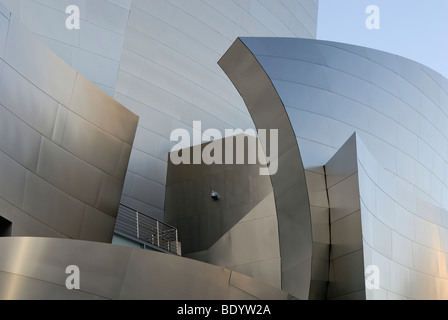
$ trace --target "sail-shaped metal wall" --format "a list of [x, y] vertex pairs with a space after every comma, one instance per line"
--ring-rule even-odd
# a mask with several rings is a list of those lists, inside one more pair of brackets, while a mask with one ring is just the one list
[[[310, 202], [303, 200], [294, 202], [294, 197], [285, 197], [285, 187], [295, 179], [303, 184], [303, 172], [291, 170], [292, 166], [279, 166], [280, 175], [271, 177], [273, 185], [279, 219], [279, 234], [282, 242], [282, 215], [297, 217], [294, 225], [284, 231], [304, 230], [299, 236], [307, 235], [307, 241], [289, 238], [285, 245], [305, 249], [304, 254], [297, 249], [282, 258], [306, 262], [309, 273], [302, 272], [296, 262], [294, 272], [308, 278], [304, 284], [288, 282], [284, 286], [298, 286], [291, 289], [299, 298], [307, 295], [309, 284], [316, 280], [315, 268], [325, 264], [325, 259], [313, 260], [314, 256], [324, 257], [320, 243], [322, 228], [316, 228], [313, 217], [316, 211], [305, 208], [316, 206], [313, 199], [316, 189], [310, 188], [320, 175], [325, 181], [328, 197], [331, 251], [326, 254], [330, 261], [328, 298], [428, 298], [446, 298], [447, 278], [447, 260], [448, 184], [445, 173], [448, 168], [448, 80], [429, 68], [405, 58], [371, 49], [338, 43], [303, 39], [243, 38], [237, 40], [220, 62], [222, 66], [241, 93], [259, 129], [275, 127], [280, 129], [279, 151], [291, 145], [286, 137], [294, 137], [292, 161], [297, 165], [302, 163], [305, 170]], [[369, 265], [377, 268], [380, 280], [375, 290], [365, 290], [363, 281], [358, 279], [342, 289], [333, 286], [340, 278], [347, 276], [345, 285], [354, 279], [346, 273], [349, 266], [359, 270], [352, 275], [371, 277]], [[331, 159], [355, 132], [357, 142]], [[291, 173], [289, 178], [282, 178], [281, 169]], [[285, 159], [280, 153], [279, 162]]]

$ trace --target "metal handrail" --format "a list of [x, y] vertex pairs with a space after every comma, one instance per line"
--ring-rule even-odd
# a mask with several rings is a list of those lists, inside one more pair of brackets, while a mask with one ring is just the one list
[[120, 204], [119, 211], [116, 221], [115, 232], [137, 238], [138, 239], [169, 252], [180, 255], [180, 247], [178, 239], [178, 232], [176, 228], [170, 225], [153, 218], [147, 215], [122, 204]]

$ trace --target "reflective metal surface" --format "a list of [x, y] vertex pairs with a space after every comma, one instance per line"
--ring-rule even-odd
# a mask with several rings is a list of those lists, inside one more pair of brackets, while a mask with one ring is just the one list
[[74, 70], [43, 44], [20, 23], [17, 15], [1, 14], [0, 19], [3, 23], [1, 29], [8, 30], [4, 45], [4, 56], [0, 58], [1, 71], [0, 94], [0, 198], [6, 205], [0, 211], [0, 216], [11, 222], [8, 233], [13, 236], [47, 236], [110, 242], [112, 235], [128, 162], [138, 121], [138, 117], [108, 96]]
[[[235, 39], [242, 35], [266, 36], [305, 37], [315, 38], [317, 29], [317, 2], [312, 0], [290, 1], [249, 1], [231, 0], [227, 1], [135, 0], [131, 3], [125, 42], [114, 97], [121, 103], [141, 117], [136, 139], [145, 142], [134, 147], [133, 153], [139, 155], [131, 157], [130, 168], [138, 167], [143, 159], [146, 166], [161, 173], [149, 175], [141, 170], [129, 170], [127, 175], [132, 175], [133, 183], [125, 186], [123, 193], [122, 203], [152, 215], [162, 221], [165, 203], [159, 200], [165, 198], [166, 180], [158, 177], [167, 171], [167, 155], [175, 144], [169, 141], [172, 130], [183, 127], [192, 133], [192, 121], [201, 120], [204, 128], [216, 128], [224, 133], [225, 129], [240, 128], [244, 130], [255, 127], [239, 94], [216, 63]], [[151, 147], [154, 141], [157, 146]], [[150, 196], [156, 193], [157, 197]]]
[[278, 154], [278, 172], [274, 175], [270, 176], [274, 192], [279, 228], [279, 238], [282, 274], [282, 289], [287, 291], [301, 299], [308, 299], [311, 278], [312, 248], [311, 220], [310, 207], [304, 170], [295, 135], [283, 104], [269, 79], [259, 63], [241, 40], [237, 40], [221, 60], [219, 64], [228, 75], [244, 99], [258, 129], [279, 129]]
[[[233, 144], [232, 155], [232, 164], [193, 165], [185, 164], [175, 165], [170, 160], [168, 168], [165, 221], [179, 229], [179, 239], [182, 245], [182, 252], [185, 256], [243, 273], [281, 289], [281, 259], [279, 247], [277, 218], [272, 186], [269, 177], [260, 175], [261, 164], [258, 160], [256, 164], [236, 164], [238, 142], [245, 140], [243, 153], [248, 157], [248, 145], [258, 141], [254, 136], [240, 136], [218, 140], [202, 146], [201, 150], [214, 145], [226, 145]], [[222, 162], [226, 163], [228, 148], [222, 152]], [[219, 195], [215, 200], [210, 196], [213, 189]], [[182, 151], [193, 153], [194, 147]]]
[[[190, 216], [182, 222], [188, 230], [206, 230], [196, 239], [189, 236], [192, 257], [228, 266], [264, 280], [301, 298], [438, 299], [448, 298], [447, 244], [448, 234], [448, 181], [447, 80], [433, 70], [402, 57], [350, 45], [296, 38], [239, 38], [219, 62], [243, 97], [257, 128], [280, 129], [279, 172], [271, 178], [273, 190], [257, 190], [261, 196], [233, 216], [231, 204], [241, 200], [244, 188], [252, 187], [251, 182], [216, 175], [220, 185], [228, 184], [223, 215], [211, 215], [208, 221]], [[15, 14], [0, 6], [0, 231], [3, 235], [61, 237], [98, 241], [110, 241], [120, 197], [131, 206], [161, 217], [164, 208], [166, 159], [172, 145], [168, 138], [172, 130], [180, 127], [191, 130], [192, 120], [203, 120], [204, 127], [245, 129], [254, 125], [240, 97], [215, 63], [238, 34], [315, 37], [317, 1], [283, 2], [278, 6], [268, 1], [249, 2], [153, 1], [135, 0], [118, 4], [99, 0], [82, 8], [85, 26], [64, 44], [57, 43], [68, 33], [54, 34], [51, 15], [33, 12], [51, 12], [63, 18], [62, 1], [5, 1]], [[48, 289], [49, 283], [40, 280], [50, 268], [30, 279], [17, 274], [0, 274], [9, 291], [6, 296], [31, 297]], [[3, 262], [7, 270], [27, 270], [28, 259], [20, 259], [30, 245], [21, 241], [8, 243], [4, 250], [16, 256]], [[103, 274], [112, 279], [101, 291], [85, 296], [117, 298], [121, 274]], [[62, 56], [73, 56], [72, 69], [19, 23], [24, 21]], [[130, 155], [138, 118], [89, 82], [85, 76], [141, 116], [136, 147]], [[380, 277], [378, 288], [369, 289], [363, 281], [369, 266], [377, 266]], [[140, 279], [134, 277], [122, 291], [123, 298], [132, 297]], [[237, 281], [218, 272], [209, 276], [222, 280], [213, 290]], [[244, 297], [243, 284], [218, 297]], [[100, 12], [106, 8], [118, 25], [101, 20]], [[193, 187], [186, 196], [196, 199], [199, 183], [189, 181]], [[43, 254], [53, 244], [45, 242], [36, 250]], [[260, 234], [268, 234], [277, 241], [265, 243]], [[254, 252], [247, 249], [262, 244], [267, 250]], [[187, 280], [196, 264], [190, 264], [185, 271]], [[137, 265], [129, 272], [138, 274], [145, 266]], [[285, 22], [271, 24], [273, 15]], [[267, 215], [264, 204], [276, 209]], [[356, 131], [356, 149], [350, 141]], [[245, 292], [259, 292], [256, 285]], [[59, 287], [51, 296], [64, 293]], [[205, 216], [199, 205], [198, 216]], [[168, 278], [160, 277], [158, 286]]]
[[[126, 28], [130, 10], [130, 1], [111, 2], [103, 0], [95, 1], [58, 1], [52, 0], [43, 2], [39, 1], [17, 0], [1, 0], [12, 13], [48, 47], [57, 54], [67, 63], [96, 85], [111, 96], [113, 96], [117, 79], [121, 56], [125, 39]], [[66, 28], [66, 19], [70, 16], [66, 12], [66, 8], [70, 5], [77, 5], [80, 10], [80, 30]]]
[[[121, 201], [131, 207], [147, 213], [159, 220], [163, 220], [167, 162], [167, 156], [174, 144], [168, 140], [173, 129], [184, 128], [192, 132], [192, 121], [201, 120], [205, 126], [221, 130], [239, 128], [244, 130], [255, 127], [240, 96], [216, 63], [235, 39], [241, 35], [298, 37], [315, 38], [317, 33], [318, 0], [285, 1], [250, 1], [230, 0], [226, 1], [132, 0], [119, 1], [101, 0], [90, 1], [32, 0], [1, 0], [15, 16], [49, 48], [87, 79], [139, 116], [140, 121], [127, 175], [128, 182], [125, 186]], [[80, 10], [80, 30], [68, 30], [64, 24], [69, 15], [65, 13], [67, 5], [77, 5]], [[7, 29], [0, 27], [0, 34], [7, 34]], [[3, 45], [0, 35], [0, 50]]]
[[338, 151], [325, 166], [328, 190], [330, 213], [331, 245], [330, 256], [330, 270], [327, 297], [329, 299], [352, 299], [354, 294], [357, 299], [365, 299], [362, 222], [361, 219], [361, 209], [359, 191], [357, 153], [357, 145], [356, 134], [354, 134]]
[[[445, 124], [448, 120], [446, 79], [429, 68], [403, 58], [374, 50], [343, 44], [305, 39], [257, 38], [242, 38], [237, 40], [222, 59], [220, 64], [243, 96], [258, 128], [270, 127], [283, 128], [291, 126], [296, 139], [293, 144], [299, 147], [304, 170], [317, 174], [342, 147], [340, 160], [337, 164], [338, 172], [327, 171], [326, 181], [329, 191], [329, 205], [332, 228], [331, 240], [337, 243], [332, 257], [347, 257], [347, 261], [334, 262], [330, 268], [328, 297], [349, 298], [386, 299], [406, 298], [429, 299], [446, 297], [446, 266], [443, 262], [446, 246], [448, 184], [445, 174], [448, 162], [447, 133]], [[371, 265], [377, 266], [381, 275], [379, 288], [371, 290], [362, 286], [363, 269]], [[325, 201], [320, 200], [316, 175], [306, 174], [310, 200], [325, 209]], [[399, 263], [405, 268], [408, 282], [399, 281], [391, 282], [390, 266]], [[356, 148], [344, 150], [343, 144], [356, 132]], [[288, 125], [279, 125], [280, 121], [274, 110], [286, 110]], [[324, 234], [312, 231], [313, 239], [325, 240]], [[268, 100], [266, 92], [270, 90], [277, 99]], [[345, 233], [344, 224], [350, 226], [350, 234]], [[277, 187], [275, 175], [272, 179], [275, 193]], [[305, 259], [309, 257], [308, 253], [297, 253]], [[307, 229], [314, 229], [314, 224], [307, 223]], [[310, 278], [305, 271], [303, 278], [308, 282]], [[288, 165], [290, 181], [293, 170]], [[276, 198], [278, 213], [280, 200]], [[318, 248], [313, 244], [312, 252]], [[305, 199], [303, 205], [310, 205]], [[320, 215], [325, 216], [322, 208]]]
[[[164, 299], [177, 300], [251, 300], [255, 299], [270, 300], [292, 299], [290, 295], [264, 283], [234, 271], [192, 260], [175, 256], [151, 251], [85, 241], [62, 239], [34, 238], [13, 238], [0, 238], [0, 250], [2, 254], [0, 261], [0, 300], [48, 300], [74, 300], [79, 299], [88, 300], [99, 299], [130, 300], [160, 300]], [[66, 282], [70, 275], [66, 273], [66, 267], [74, 265], [79, 268], [80, 290], [67, 290]]]

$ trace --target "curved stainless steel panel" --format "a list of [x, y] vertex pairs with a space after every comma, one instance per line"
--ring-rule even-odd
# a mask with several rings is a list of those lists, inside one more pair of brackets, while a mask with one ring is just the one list
[[138, 117], [89, 82], [64, 62], [25, 28], [14, 15], [2, 15], [3, 22], [6, 16], [8, 34], [5, 44], [4, 56], [0, 60], [1, 69], [0, 92], [0, 198], [9, 204], [0, 211], [0, 215], [11, 221], [11, 235], [63, 237], [109, 242], [111, 241], [128, 162], [138, 121]]
[[[158, 300], [168, 299], [173, 300], [251, 300], [255, 299], [268, 300], [276, 300], [293, 299], [289, 294], [252, 278], [230, 270], [204, 263], [176, 256], [151, 251], [85, 241], [62, 239], [36, 238], [13, 238], [0, 238], [0, 250], [2, 254], [0, 261], [0, 300], [40, 299], [67, 300], [73, 299]], [[66, 274], [66, 268], [73, 265], [79, 267], [79, 290], [67, 290], [66, 281], [71, 274]]]
[[[352, 282], [353, 286], [337, 281], [329, 293], [333, 297], [361, 297], [363, 290], [368, 299], [405, 297], [421, 299], [446, 298], [447, 268], [445, 263], [448, 202], [448, 181], [445, 173], [448, 167], [448, 117], [447, 80], [433, 70], [404, 58], [370, 49], [343, 44], [305, 39], [257, 38], [243, 38], [236, 41], [221, 61], [243, 96], [247, 95], [257, 97], [248, 103], [248, 108], [255, 110], [264, 98], [263, 91], [272, 90], [258, 80], [243, 82], [244, 76], [255, 73], [254, 69], [261, 69], [268, 74], [261, 76], [271, 80], [281, 102], [284, 106], [298, 142], [305, 170], [316, 172], [325, 165], [353, 134], [357, 134], [355, 151], [341, 150], [336, 171], [326, 176], [330, 191], [329, 204], [333, 231], [332, 240], [347, 247], [334, 247], [332, 254], [334, 261], [331, 272]], [[372, 289], [370, 285], [363, 289], [359, 277], [363, 274], [357, 269], [362, 265], [369, 273], [374, 266], [381, 277], [378, 286]], [[390, 282], [390, 266], [398, 263], [405, 267], [409, 283]], [[348, 253], [347, 258], [356, 254], [353, 279], [348, 272], [339, 272], [333, 268], [344, 264], [337, 258]], [[361, 247], [359, 229], [349, 236], [343, 233], [354, 226], [362, 228], [362, 255], [358, 254]], [[278, 127], [278, 117], [270, 116], [273, 127]], [[265, 108], [262, 115], [269, 115], [272, 110]], [[366, 280], [371, 279], [371, 274], [365, 274]], [[361, 210], [361, 221], [359, 221], [359, 206]], [[356, 154], [356, 165], [352, 154]], [[365, 263], [359, 263], [362, 256]]]
[[310, 204], [308, 196], [305, 173], [295, 135], [284, 106], [270, 79], [260, 64], [241, 40], [237, 40], [219, 63], [241, 94], [253, 118], [257, 129], [279, 130], [278, 151], [278, 172], [271, 177], [277, 211], [282, 274], [282, 289], [302, 299], [308, 299], [310, 289], [312, 262], [312, 241]]

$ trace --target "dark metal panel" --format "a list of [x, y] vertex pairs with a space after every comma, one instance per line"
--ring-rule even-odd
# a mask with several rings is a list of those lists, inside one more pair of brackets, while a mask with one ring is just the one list
[[[179, 229], [179, 233], [183, 248], [183, 252], [187, 254], [208, 249], [218, 240], [263, 201], [272, 190], [271, 182], [269, 177], [260, 175], [261, 163], [250, 164], [246, 161], [242, 164], [236, 164], [235, 158], [232, 164], [193, 165], [185, 164], [175, 165], [170, 161], [168, 165], [165, 221]], [[225, 145], [229, 142], [233, 143], [233, 155], [236, 155], [237, 137], [231, 137], [214, 141], [215, 144], [220, 143], [224, 149], [221, 162], [225, 163]], [[275, 209], [272, 202], [268, 201], [261, 211], [271, 214]], [[216, 201], [211, 198], [211, 191], [217, 192], [219, 197]], [[247, 136], [247, 141], [257, 142], [256, 138]], [[248, 151], [247, 142], [244, 147], [244, 152], [247, 157]], [[184, 149], [192, 154], [194, 149]]]
[[11, 236], [16, 237], [22, 237], [26, 236], [41, 237], [67, 238], [67, 236], [60, 232], [54, 229], [39, 221], [35, 218], [23, 211], [14, 207], [9, 211], [11, 217], [10, 219], [12, 223], [12, 232]]
[[2, 106], [0, 104], [0, 149], [14, 159], [19, 163], [30, 170], [35, 172], [37, 165], [38, 156], [40, 148], [41, 135], [7, 110]]
[[[363, 250], [361, 249], [351, 253], [334, 260], [334, 261], [330, 266], [330, 279], [328, 289], [328, 298], [331, 299], [346, 295], [360, 290], [364, 290], [365, 285], [364, 272]], [[364, 292], [364, 299], [365, 297], [365, 290]]]
[[32, 173], [28, 172], [24, 194], [24, 200], [23, 209], [33, 217], [48, 226], [62, 233], [71, 238], [79, 238], [81, 226], [83, 221], [85, 207], [84, 203], [70, 196], [41, 178]]
[[123, 182], [115, 178], [108, 175], [103, 175], [101, 185], [98, 196], [97, 202], [95, 207], [100, 210], [115, 218], [117, 215], [118, 210], [117, 209], [120, 204]]
[[18, 163], [11, 158], [6, 155], [2, 152], [0, 152], [0, 197], [4, 199], [18, 208], [22, 206], [25, 185], [26, 179], [26, 169]]
[[112, 240], [116, 219], [101, 211], [95, 209], [87, 205], [85, 208], [83, 222], [81, 227], [80, 236], [79, 238], [84, 240], [101, 242], [110, 243]]
[[101, 185], [102, 172], [98, 169], [78, 158], [69, 152], [61, 148], [49, 140], [44, 138], [42, 142], [37, 174], [62, 190], [72, 195], [82, 201], [92, 206], [96, 205], [98, 193]]
[[286, 292], [282, 292], [279, 296], [279, 290], [273, 287], [267, 285], [262, 282], [253, 281], [253, 279], [236, 272], [232, 272], [230, 278], [230, 285], [238, 288], [246, 292], [255, 297], [257, 297], [263, 300], [276, 300], [281, 299], [285, 300], [288, 298], [288, 294]]
[[69, 151], [78, 157], [95, 166], [101, 169], [110, 175], [114, 175], [117, 165], [121, 155], [123, 142], [117, 138], [95, 126], [72, 112], [68, 112], [65, 125], [65, 129], [63, 137], [62, 147]]
[[331, 239], [332, 237], [331, 246], [331, 254], [330, 258], [335, 259], [342, 256], [350, 253], [357, 250], [362, 249], [363, 245], [362, 244], [361, 216], [361, 212], [357, 211], [340, 219], [336, 221], [331, 224]]

